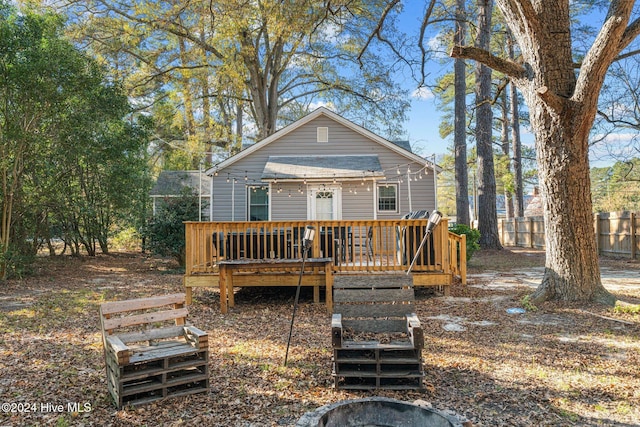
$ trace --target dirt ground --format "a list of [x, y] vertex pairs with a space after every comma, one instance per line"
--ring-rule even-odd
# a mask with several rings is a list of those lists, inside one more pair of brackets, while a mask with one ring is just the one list
[[[0, 426], [206, 425], [215, 426], [292, 426], [306, 412], [328, 403], [376, 395], [411, 401], [419, 400], [480, 426], [640, 426], [640, 316], [636, 305], [640, 303], [640, 263], [626, 260], [602, 260], [603, 281], [622, 303], [618, 308], [567, 306], [550, 302], [534, 308], [523, 299], [541, 281], [544, 253], [512, 248], [499, 252], [481, 251], [471, 260], [468, 286], [453, 286], [450, 298], [428, 289], [417, 289], [417, 313], [425, 331], [424, 367], [426, 388], [422, 391], [386, 392], [344, 392], [332, 388], [330, 318], [323, 305], [313, 304], [311, 292], [304, 288], [296, 319], [287, 368], [283, 366], [295, 290], [291, 288], [245, 288], [236, 292], [236, 307], [227, 315], [220, 314], [217, 289], [196, 290], [190, 316], [191, 322], [210, 334], [210, 393], [152, 403], [141, 407], [116, 410], [107, 392], [98, 313], [100, 302], [182, 291], [182, 274], [171, 260], [135, 254], [117, 254], [92, 258], [44, 257], [38, 260], [36, 276], [0, 284]], [[509, 314], [512, 308], [527, 308], [524, 313]]]

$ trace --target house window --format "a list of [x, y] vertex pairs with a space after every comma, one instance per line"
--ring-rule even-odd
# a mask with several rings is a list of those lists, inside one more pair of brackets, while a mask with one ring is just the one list
[[269, 196], [268, 189], [264, 187], [249, 187], [248, 202], [248, 216], [250, 221], [269, 221]]
[[397, 184], [383, 184], [378, 186], [378, 211], [397, 212], [398, 208], [398, 197]]
[[328, 127], [317, 127], [317, 142], [328, 142]]

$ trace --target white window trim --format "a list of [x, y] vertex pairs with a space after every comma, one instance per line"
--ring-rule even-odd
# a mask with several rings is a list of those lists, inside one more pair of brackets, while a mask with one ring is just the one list
[[[246, 220], [251, 222], [251, 195], [254, 188], [262, 188], [263, 186], [254, 185], [250, 186], [247, 186], [247, 197], [246, 216]], [[271, 208], [272, 204], [271, 195], [271, 184], [266, 188], [267, 194], [267, 213], [268, 217], [267, 221], [271, 221]]]
[[[383, 183], [378, 183], [376, 186], [376, 198], [375, 203], [376, 207], [375, 212], [383, 214], [395, 213], [399, 213], [400, 209], [400, 187], [399, 183], [393, 182], [385, 182]], [[387, 187], [387, 186], [391, 187], [392, 185], [396, 189], [395, 194], [395, 198], [396, 210], [379, 210], [379, 203], [380, 193], [379, 189], [382, 187]]]

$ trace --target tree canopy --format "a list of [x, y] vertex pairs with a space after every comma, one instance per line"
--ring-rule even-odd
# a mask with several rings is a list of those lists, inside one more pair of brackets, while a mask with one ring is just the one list
[[[98, 58], [111, 65], [126, 86], [140, 108], [160, 102], [174, 106], [172, 115], [166, 116], [166, 122], [183, 131], [181, 146], [191, 139], [200, 142], [200, 152], [238, 149], [242, 139], [261, 139], [275, 132], [279, 126], [294, 122], [319, 103], [325, 103], [356, 122], [367, 122], [371, 129], [395, 138], [399, 133], [408, 104], [405, 91], [392, 77], [393, 68], [379, 49], [373, 49], [361, 56], [357, 55], [385, 5], [385, 1], [369, 0], [329, 2], [309, 1], [248, 1], [233, 0], [187, 3], [170, 1], [150, 2], [134, 0], [119, 2], [108, 0], [74, 1], [67, 9], [73, 18], [76, 40], [86, 43]], [[160, 140], [177, 143], [174, 135], [159, 135]]]

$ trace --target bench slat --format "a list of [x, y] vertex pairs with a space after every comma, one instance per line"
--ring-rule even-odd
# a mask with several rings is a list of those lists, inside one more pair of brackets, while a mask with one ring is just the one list
[[[197, 353], [197, 352], [202, 351], [188, 344], [183, 343], [178, 345], [152, 347], [140, 348], [129, 358], [129, 363], [132, 364], [143, 362], [150, 362], [148, 361], [163, 359], [169, 357], [174, 357]], [[194, 361], [194, 364], [203, 364], [199, 361]]]
[[334, 291], [334, 303], [347, 302], [387, 302], [396, 301], [400, 302], [405, 301], [414, 301], [414, 293], [413, 289], [378, 289], [374, 290], [370, 289], [341, 289]]
[[334, 290], [349, 289], [382, 289], [386, 288], [390, 289], [407, 288], [412, 288], [411, 280], [404, 286], [399, 287], [392, 279], [388, 281], [378, 281], [367, 283], [363, 283], [359, 281], [349, 282], [346, 281], [334, 286]]
[[103, 327], [105, 331], [121, 327], [131, 326], [177, 319], [182, 319], [187, 317], [188, 313], [188, 309], [184, 308], [174, 309], [123, 317], [117, 317], [104, 319]]
[[358, 341], [344, 340], [341, 349], [354, 350], [415, 350], [414, 346], [409, 342], [405, 343], [383, 344], [373, 341]]
[[184, 336], [184, 327], [180, 326], [173, 326], [175, 327], [160, 328], [134, 332], [117, 334], [118, 337], [122, 342], [127, 343], [163, 339]]
[[156, 351], [161, 351], [163, 352], [175, 348], [186, 347], [184, 346], [192, 347], [186, 341], [178, 340], [168, 340], [166, 341], [155, 342], [152, 344], [144, 344], [142, 343], [135, 345], [130, 346], [130, 349], [135, 353], [144, 353]]
[[375, 304], [363, 305], [339, 304], [334, 305], [334, 312], [342, 314], [343, 318], [366, 317], [403, 317], [415, 311], [413, 304], [386, 304], [379, 303]]
[[375, 333], [407, 333], [407, 324], [405, 320], [386, 320], [368, 319], [366, 320], [342, 320], [343, 328], [352, 330], [355, 333], [364, 333], [368, 332]]
[[184, 304], [186, 296], [184, 293], [177, 293], [168, 295], [120, 301], [108, 302], [101, 304], [100, 309], [102, 315], [108, 315], [113, 314], [159, 307], [172, 304]]

